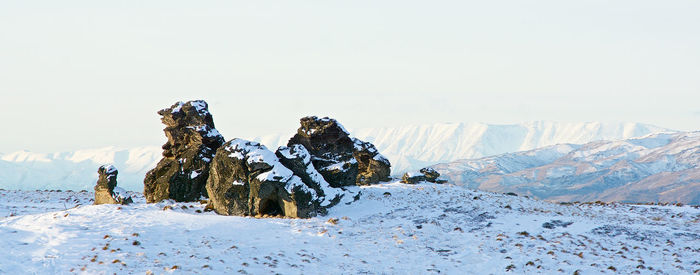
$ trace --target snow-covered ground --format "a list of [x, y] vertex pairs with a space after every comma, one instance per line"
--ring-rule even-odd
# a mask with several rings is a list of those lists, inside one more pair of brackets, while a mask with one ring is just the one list
[[176, 273], [185, 274], [362, 274], [484, 274], [519, 273], [572, 274], [578, 270], [581, 274], [617, 273], [666, 274], [691, 274], [700, 272], [700, 209], [688, 206], [633, 205], [623, 204], [556, 204], [521, 197], [471, 190], [448, 184], [440, 185], [428, 184], [408, 185], [393, 183], [355, 188], [363, 194], [355, 203], [333, 207], [327, 216], [308, 219], [257, 218], [221, 216], [204, 211], [204, 204], [164, 202], [146, 205], [141, 194], [135, 193], [136, 203], [128, 206], [108, 205], [91, 206], [92, 192], [0, 191], [0, 270], [0, 274], [123, 274], [127, 273], [148, 274]]

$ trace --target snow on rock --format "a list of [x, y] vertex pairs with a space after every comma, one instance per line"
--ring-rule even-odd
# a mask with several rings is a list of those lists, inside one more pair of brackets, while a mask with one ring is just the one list
[[209, 173], [209, 166], [216, 150], [225, 140], [216, 129], [213, 120], [213, 116], [209, 113], [207, 103], [201, 100], [184, 102], [178, 102], [171, 106], [158, 112], [165, 127], [164, 132], [168, 140], [162, 147], [163, 151], [163, 157], [153, 169], [146, 173], [144, 181], [144, 192], [148, 202], [156, 202], [167, 199], [173, 199], [179, 201], [195, 201], [207, 196], [205, 186]]
[[114, 199], [118, 202], [124, 202], [129, 201], [130, 204], [131, 202], [131, 198], [127, 191], [124, 189], [120, 187], [115, 187], [112, 191], [113, 194], [112, 195]]
[[256, 142], [239, 139], [234, 139], [227, 142], [217, 150], [210, 172], [210, 179], [207, 183], [206, 187], [210, 197], [210, 203], [216, 212], [223, 215], [278, 215], [292, 217], [310, 217], [326, 211], [320, 205], [323, 199], [322, 194], [318, 194], [313, 186], [303, 181], [301, 177], [309, 178], [306, 167], [302, 170], [291, 170], [283, 165], [277, 155], [269, 150], [263, 145]]
[[609, 274], [691, 274], [698, 272], [700, 255], [700, 209], [688, 206], [615, 204], [556, 204], [525, 198], [464, 189], [450, 184], [426, 184], [408, 185], [392, 183], [348, 188], [363, 193], [363, 198], [350, 205], [341, 204], [331, 209], [327, 216], [308, 219], [262, 219], [222, 216], [207, 212], [201, 203], [179, 203], [168, 200], [147, 205], [143, 196], [134, 193], [135, 204], [123, 207], [112, 205], [90, 205], [91, 192], [55, 192], [0, 191], [0, 248], [0, 274], [50, 274], [73, 273], [96, 274], [196, 273], [217, 274], [265, 274], [269, 273], [292, 274], [535, 274]]
[[288, 141], [287, 146], [302, 145], [309, 151], [314, 166], [333, 187], [372, 184], [389, 180], [391, 165], [387, 159], [380, 155], [377, 149], [372, 144], [351, 137], [348, 131], [334, 119], [324, 117], [309, 116], [300, 119], [300, 127], [295, 135]]
[[342, 189], [332, 187], [315, 168], [311, 160], [311, 156], [307, 149], [301, 145], [296, 144], [289, 147], [283, 146], [278, 148], [276, 152], [282, 162], [304, 178], [299, 178], [309, 186], [315, 190], [317, 194], [322, 197], [322, 201], [320, 205], [324, 207], [329, 207], [338, 202], [339, 199], [345, 194]]
[[95, 192], [95, 197], [94, 204], [98, 205], [101, 204], [127, 204], [132, 203], [131, 197], [127, 194], [125, 190], [117, 186], [117, 179], [118, 171], [116, 167], [110, 164], [100, 166], [97, 171], [99, 176], [99, 178], [94, 188]]

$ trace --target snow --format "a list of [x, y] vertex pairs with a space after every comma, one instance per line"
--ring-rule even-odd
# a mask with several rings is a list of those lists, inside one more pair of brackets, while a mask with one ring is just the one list
[[350, 168], [349, 164], [350, 165], [357, 163], [356, 159], [353, 158], [347, 161], [339, 162], [326, 166], [320, 168], [321, 170], [328, 171], [332, 171], [336, 170], [341, 171], [345, 171]]
[[239, 139], [234, 139], [229, 142], [226, 149], [230, 152], [229, 156], [234, 157], [241, 160], [245, 160], [248, 165], [252, 166], [257, 163], [265, 163], [271, 166], [271, 169], [256, 176], [256, 179], [260, 181], [271, 181], [284, 182], [286, 190], [291, 194], [294, 188], [299, 187], [304, 191], [312, 195], [312, 197], [317, 197], [316, 192], [305, 185], [299, 177], [295, 176], [291, 170], [281, 164], [277, 156], [263, 145], [256, 142]]
[[179, 101], [175, 104], [177, 105], [171, 112], [172, 114], [180, 112], [185, 103], [181, 101]]
[[215, 137], [222, 136], [218, 130], [214, 128], [211, 128], [207, 125], [199, 125], [197, 126], [187, 126], [186, 128], [192, 129], [198, 132], [203, 133], [204, 133], [204, 136], [209, 137]]
[[260, 174], [256, 177], [259, 181], [273, 181], [286, 182], [290, 180], [294, 176], [292, 171], [285, 167], [280, 164], [275, 164], [271, 170]]
[[207, 112], [208, 108], [207, 104], [205, 101], [201, 100], [193, 100], [195, 101], [191, 101], [191, 104], [197, 111], [199, 113]]
[[122, 188], [117, 186], [113, 189], [112, 193], [113, 198], [118, 201], [123, 201], [129, 197], [130, 197], [128, 193], [125, 189]]
[[332, 200], [344, 194], [343, 190], [336, 188], [332, 188], [330, 185], [316, 169], [311, 161], [311, 155], [303, 145], [295, 144], [290, 147], [283, 146], [278, 148], [278, 150], [286, 159], [294, 159], [301, 158], [306, 166], [307, 167], [306, 172], [313, 181], [319, 184], [319, 186], [324, 196], [320, 206], [327, 206], [331, 204]]
[[251, 166], [257, 163], [266, 163], [273, 167], [270, 170], [262, 173], [255, 177], [260, 181], [274, 181], [285, 182], [292, 180], [293, 172], [281, 164], [275, 154], [263, 145], [256, 142], [239, 139], [234, 139], [228, 144], [226, 149], [230, 152], [229, 156], [234, 157], [238, 159], [245, 160], [248, 165]]
[[115, 172], [117, 172], [117, 168], [113, 165], [111, 164], [107, 164], [100, 167], [104, 168], [106, 174], [111, 174]]
[[424, 175], [421, 173], [419, 173], [414, 171], [410, 171], [412, 172], [408, 172], [405, 174], [409, 177], [413, 177], [422, 176]]
[[293, 190], [296, 188], [300, 188], [306, 192], [311, 194], [313, 198], [314, 197], [318, 197], [317, 196], [316, 192], [312, 189], [307, 187], [299, 177], [295, 175], [294, 175], [286, 182], [285, 187], [285, 189], [289, 194], [293, 194]]
[[246, 184], [245, 183], [237, 180], [233, 182], [232, 181], [232, 185], [238, 185], [242, 186]]
[[189, 103], [192, 107], [194, 107], [198, 114], [204, 116], [208, 115], [209, 114], [208, 107], [207, 103], [203, 100], [195, 100], [191, 101], [186, 102], [179, 101], [174, 105], [176, 105], [171, 112], [173, 114], [180, 112], [184, 106], [184, 105]]
[[349, 135], [350, 133], [351, 132], [347, 131], [345, 127], [340, 123], [336, 120], [331, 118], [325, 117], [319, 119], [320, 121], [328, 123], [329, 122], [335, 122], [338, 127], [345, 133]]
[[636, 273], [691, 274], [699, 269], [700, 249], [700, 209], [687, 206], [632, 205], [626, 204], [555, 204], [526, 198], [464, 189], [450, 184], [438, 185], [425, 184], [409, 185], [391, 183], [349, 189], [362, 193], [361, 199], [348, 205], [341, 204], [331, 208], [327, 216], [308, 219], [257, 219], [248, 217], [220, 216], [204, 210], [201, 203], [177, 203], [170, 201], [145, 205], [143, 196], [136, 192], [133, 196], [135, 203], [130, 205], [91, 205], [92, 192], [54, 192], [0, 191], [0, 248], [0, 274], [60, 274], [64, 273], [111, 274], [179, 273], [184, 274], [265, 274], [269, 273], [292, 274], [503, 274], [509, 270], [516, 274], [563, 274]]
[[190, 174], [190, 179], [193, 179], [197, 177], [200, 173], [201, 172], [195, 171], [191, 171]]

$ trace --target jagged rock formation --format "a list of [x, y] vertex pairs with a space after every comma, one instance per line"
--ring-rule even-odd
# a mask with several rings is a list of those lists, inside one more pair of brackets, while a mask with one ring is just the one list
[[373, 145], [350, 137], [348, 132], [336, 120], [327, 117], [321, 118], [311, 116], [300, 119], [301, 126], [298, 130], [296, 135], [290, 139], [287, 146], [301, 145], [309, 151], [312, 163], [325, 179], [333, 187], [356, 185], [366, 185], [389, 180], [390, 170], [390, 162], [380, 154]]
[[209, 167], [216, 151], [224, 142], [224, 138], [215, 128], [212, 115], [208, 110], [208, 104], [202, 100], [184, 102], [178, 102], [170, 107], [159, 111], [158, 114], [162, 116], [161, 121], [167, 126], [164, 130], [165, 134], [168, 139], [167, 143], [162, 146], [163, 152], [163, 158], [154, 169], [148, 172], [144, 180], [144, 192], [147, 202], [152, 203], [167, 199], [172, 199], [178, 201], [194, 201], [207, 196], [207, 192], [205, 187], [209, 174]]
[[428, 167], [420, 169], [419, 174], [408, 172], [403, 175], [401, 182], [408, 184], [415, 184], [420, 182], [425, 181], [433, 183], [439, 183], [439, 184], [447, 182], [447, 181], [439, 178], [440, 174], [432, 168]]
[[133, 202], [130, 196], [128, 196], [125, 190], [116, 186], [117, 184], [117, 178], [118, 170], [112, 165], [103, 165], [98, 168], [99, 177], [95, 188], [95, 198], [94, 205], [105, 204], [128, 204]]
[[340, 200], [341, 195], [340, 190], [332, 188], [314, 168], [311, 162], [311, 157], [304, 147], [299, 145], [287, 147], [282, 147], [274, 153], [261, 144], [241, 139], [234, 139], [227, 142], [218, 149], [211, 166], [210, 174], [206, 187], [210, 197], [210, 204], [218, 214], [227, 215], [260, 216], [279, 216], [306, 218], [325, 213], [325, 208], [332, 206]]

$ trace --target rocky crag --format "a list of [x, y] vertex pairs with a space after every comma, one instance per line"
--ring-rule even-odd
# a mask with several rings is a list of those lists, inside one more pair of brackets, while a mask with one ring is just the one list
[[287, 146], [283, 146], [272, 152], [260, 143], [239, 139], [234, 139], [224, 143], [224, 139], [214, 127], [213, 119], [206, 102], [199, 101], [180, 102], [158, 112], [166, 127], [164, 131], [168, 141], [163, 146], [163, 158], [154, 169], [148, 172], [144, 180], [144, 194], [148, 203], [171, 199], [178, 201], [194, 201], [204, 197], [209, 197], [209, 208], [222, 215], [263, 216], [279, 216], [303, 218], [324, 214], [326, 210], [344, 199], [357, 199], [359, 195], [341, 187], [355, 185], [367, 185], [389, 180], [390, 164], [372, 144], [350, 137], [348, 132], [335, 120], [328, 118], [306, 117], [301, 119], [301, 126], [295, 136], [291, 138]]
[[350, 138], [348, 133], [336, 120], [328, 118], [306, 117], [301, 119], [301, 126], [296, 135], [290, 139], [288, 146], [279, 147], [274, 153], [259, 143], [240, 139], [234, 139], [227, 142], [217, 150], [206, 187], [210, 197], [210, 206], [221, 215], [278, 216], [305, 218], [325, 213], [327, 209], [338, 203], [343, 199], [356, 199], [359, 194], [354, 194], [342, 187], [354, 185], [366, 185], [389, 180], [390, 170], [390, 162], [380, 154], [372, 144]]
[[163, 157], [156, 167], [148, 172], [144, 180], [144, 192], [147, 202], [152, 203], [167, 199], [172, 199], [176, 201], [194, 201], [208, 196], [205, 186], [209, 175], [209, 167], [216, 151], [224, 142], [224, 138], [215, 128], [212, 116], [208, 109], [208, 104], [202, 100], [184, 102], [178, 102], [170, 107], [159, 111], [158, 114], [162, 116], [161, 120], [166, 126], [164, 131], [168, 141], [162, 146], [163, 152]]
[[324, 213], [326, 208], [336, 204], [343, 195], [342, 190], [332, 188], [314, 168], [310, 161], [310, 155], [303, 146], [283, 147], [279, 149], [274, 153], [259, 143], [240, 139], [232, 139], [219, 148], [212, 164], [207, 189], [210, 195], [210, 203], [216, 212], [223, 215], [264, 216], [309, 217]]
[[351, 137], [346, 129], [335, 120], [327, 117], [321, 118], [311, 116], [300, 119], [301, 126], [296, 133], [289, 141], [287, 146], [302, 145], [310, 152], [313, 164], [328, 182], [334, 187], [357, 185], [367, 185], [389, 180], [391, 163], [378, 152], [374, 145]]
[[125, 190], [117, 186], [117, 178], [118, 170], [112, 165], [103, 165], [98, 168], [99, 177], [95, 187], [95, 198], [94, 205], [105, 204], [128, 204], [133, 202], [131, 197], [127, 195]]

